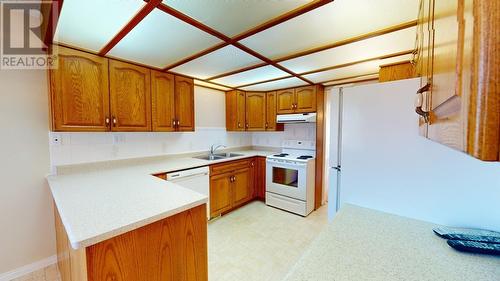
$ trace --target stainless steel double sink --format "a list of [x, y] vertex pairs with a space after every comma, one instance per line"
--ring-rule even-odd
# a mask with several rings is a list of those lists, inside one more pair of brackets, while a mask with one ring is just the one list
[[242, 154], [240, 154], [228, 152], [229, 153], [220, 153], [205, 155], [193, 157], [199, 159], [212, 161], [217, 160], [225, 159], [234, 157], [245, 156]]

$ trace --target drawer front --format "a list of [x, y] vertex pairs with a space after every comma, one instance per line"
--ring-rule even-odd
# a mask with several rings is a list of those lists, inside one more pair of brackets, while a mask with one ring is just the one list
[[246, 159], [242, 160], [239, 160], [228, 162], [217, 164], [211, 165], [210, 168], [210, 174], [211, 176], [216, 175], [223, 173], [230, 172], [250, 167], [250, 164], [252, 159]]

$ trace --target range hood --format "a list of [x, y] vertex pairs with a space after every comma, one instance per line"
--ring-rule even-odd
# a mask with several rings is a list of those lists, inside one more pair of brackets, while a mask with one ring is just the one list
[[289, 123], [287, 124], [294, 123], [315, 123], [316, 121], [316, 113], [305, 113], [301, 114], [289, 114], [277, 115], [277, 123]]

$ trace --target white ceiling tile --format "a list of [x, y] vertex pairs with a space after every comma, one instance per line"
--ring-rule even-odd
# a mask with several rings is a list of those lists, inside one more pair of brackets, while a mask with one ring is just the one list
[[337, 79], [341, 79], [347, 77], [376, 73], [379, 71], [379, 66], [382, 65], [397, 62], [410, 60], [411, 55], [405, 55], [401, 56], [380, 60], [371, 61], [350, 66], [316, 73], [305, 75], [303, 77], [310, 80], [315, 83], [320, 83], [329, 80]]
[[341, 64], [367, 59], [413, 49], [414, 45], [416, 30], [415, 28], [410, 28], [388, 34], [349, 44], [327, 50], [309, 55], [281, 62], [281, 65], [297, 73], [301, 73]]
[[289, 54], [335, 42], [416, 19], [418, 11], [418, 0], [379, 0], [375, 1], [359, 0], [336, 0], [331, 3], [257, 34], [241, 41], [245, 45], [271, 58], [281, 57]]
[[306, 85], [307, 83], [295, 77], [291, 77], [289, 78], [283, 79], [266, 83], [259, 84], [242, 88], [243, 90], [248, 91], [269, 91], [279, 89], [289, 88], [294, 87]]
[[145, 1], [129, 0], [87, 0], [83, 1], [79, 0], [65, 0], [58, 23], [54, 39], [56, 42], [68, 44], [92, 51], [97, 52], [109, 42], [135, 15], [145, 4]]
[[227, 46], [223, 48], [194, 60], [187, 63], [171, 69], [174, 72], [205, 79], [223, 73], [251, 65], [262, 63], [263, 61], [242, 51], [235, 47], [231, 46]]
[[168, 65], [221, 42], [221, 40], [179, 20], [156, 8], [145, 18], [109, 52], [110, 56], [121, 58], [157, 67], [165, 67]]
[[188, 0], [166, 0], [162, 2], [185, 14], [226, 35], [231, 37], [292, 10], [308, 3], [311, 0], [262, 1], [246, 1], [224, 0]]
[[271, 79], [288, 76], [289, 74], [273, 66], [265, 66], [228, 76], [220, 78], [213, 80], [214, 82], [234, 87]]
[[204, 86], [217, 89], [224, 91], [228, 91], [231, 89], [229, 88], [217, 85], [207, 82], [195, 79], [194, 82], [194, 84], [200, 86]]

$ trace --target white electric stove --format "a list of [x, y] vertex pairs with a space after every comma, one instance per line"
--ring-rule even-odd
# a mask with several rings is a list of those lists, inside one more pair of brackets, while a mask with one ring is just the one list
[[315, 141], [308, 141], [288, 140], [283, 143], [282, 152], [267, 157], [266, 164], [266, 204], [278, 208], [303, 216], [307, 216], [314, 208], [315, 165]]

